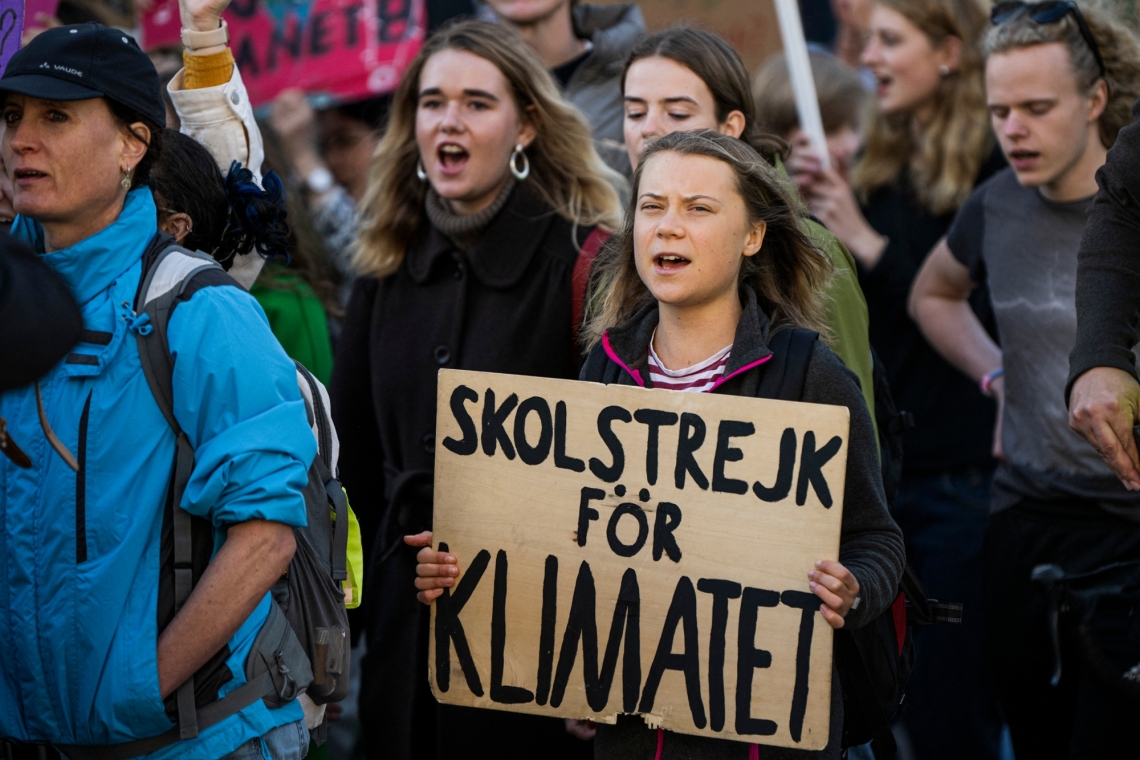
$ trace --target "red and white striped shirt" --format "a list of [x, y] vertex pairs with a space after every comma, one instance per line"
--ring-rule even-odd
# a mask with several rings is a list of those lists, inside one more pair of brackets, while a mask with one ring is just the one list
[[707, 359], [695, 365], [678, 370], [671, 370], [666, 368], [654, 351], [651, 339], [649, 348], [648, 367], [651, 383], [654, 388], [691, 392], [706, 392], [711, 390], [716, 383], [724, 374], [733, 345], [726, 347]]

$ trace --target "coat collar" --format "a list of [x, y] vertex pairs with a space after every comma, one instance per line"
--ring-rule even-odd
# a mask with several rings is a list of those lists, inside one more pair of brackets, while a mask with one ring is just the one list
[[593, 51], [572, 78], [595, 82], [619, 76], [624, 66], [626, 56], [633, 45], [646, 31], [643, 14], [635, 2], [615, 5], [602, 6], [587, 4], [576, 4], [572, 11], [572, 20], [577, 36], [592, 41]]
[[80, 305], [85, 305], [108, 287], [142, 257], [146, 248], [157, 231], [157, 212], [150, 189], [140, 188], [128, 193], [124, 207], [116, 221], [97, 233], [67, 248], [44, 254], [43, 229], [38, 222], [23, 216], [18, 216], [12, 228], [12, 235], [29, 243], [42, 256], [42, 260], [62, 277]]
[[[643, 307], [623, 326], [605, 331], [602, 340], [603, 348], [610, 359], [619, 365], [640, 387], [651, 387], [648, 371], [643, 371], [648, 362], [649, 343], [659, 321], [658, 305], [654, 302]], [[735, 332], [734, 342], [724, 374], [714, 389], [730, 379], [767, 362], [773, 356], [768, 344], [770, 321], [757, 302], [755, 292], [750, 288], [741, 288], [740, 293], [744, 309]]]
[[469, 251], [464, 252], [449, 238], [428, 222], [426, 232], [410, 245], [405, 261], [409, 274], [417, 284], [426, 284], [442, 260], [464, 258], [474, 274], [485, 285], [496, 288], [508, 288], [517, 283], [526, 271], [546, 235], [555, 215], [525, 183], [518, 183], [501, 211], [490, 221], [477, 242]]

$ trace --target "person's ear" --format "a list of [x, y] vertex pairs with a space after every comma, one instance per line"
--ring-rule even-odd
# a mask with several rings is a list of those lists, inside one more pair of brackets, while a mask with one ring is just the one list
[[146, 154], [152, 137], [151, 129], [143, 122], [135, 122], [126, 127], [130, 134], [124, 133], [123, 138], [120, 159], [123, 165], [123, 169], [133, 170]]
[[181, 244], [193, 229], [193, 220], [188, 214], [181, 212], [177, 212], [172, 214], [166, 215], [158, 226], [164, 232], [174, 237], [177, 243]]
[[518, 137], [516, 143], [522, 145], [525, 149], [533, 142], [537, 135], [537, 129], [534, 116], [536, 112], [535, 106], [531, 105], [520, 113], [520, 121]]
[[1090, 105], [1088, 117], [1088, 122], [1094, 122], [1100, 119], [1107, 107], [1108, 101], [1108, 89], [1107, 84], [1103, 78], [1097, 80], [1092, 89], [1090, 100]]
[[963, 47], [962, 39], [953, 35], [948, 35], [936, 49], [936, 55], [938, 59], [939, 69], [948, 73], [942, 75], [946, 76], [950, 73], [959, 71], [961, 67]]
[[766, 222], [761, 220], [753, 223], [751, 230], [746, 237], [743, 251], [743, 255], [750, 258], [761, 250], [766, 233], [767, 227]]
[[746, 116], [740, 110], [734, 110], [728, 114], [724, 122], [718, 126], [718, 132], [739, 139], [744, 132], [747, 122]]

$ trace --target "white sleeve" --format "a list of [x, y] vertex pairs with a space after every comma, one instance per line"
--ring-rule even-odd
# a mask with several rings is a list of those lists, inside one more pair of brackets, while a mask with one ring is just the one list
[[203, 145], [214, 157], [223, 175], [227, 174], [232, 161], [237, 160], [252, 172], [259, 183], [264, 155], [262, 139], [239, 70], [235, 65], [230, 81], [224, 85], [190, 90], [183, 89], [185, 69], [179, 71], [167, 87], [181, 122], [180, 131]]

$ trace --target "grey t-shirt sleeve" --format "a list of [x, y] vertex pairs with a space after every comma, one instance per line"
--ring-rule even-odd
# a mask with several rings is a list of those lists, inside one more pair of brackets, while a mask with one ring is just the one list
[[946, 242], [953, 256], [969, 270], [971, 280], [976, 284], [983, 284], [986, 276], [983, 249], [985, 217], [985, 199], [990, 183], [987, 182], [973, 192], [957, 213], [946, 236]]

